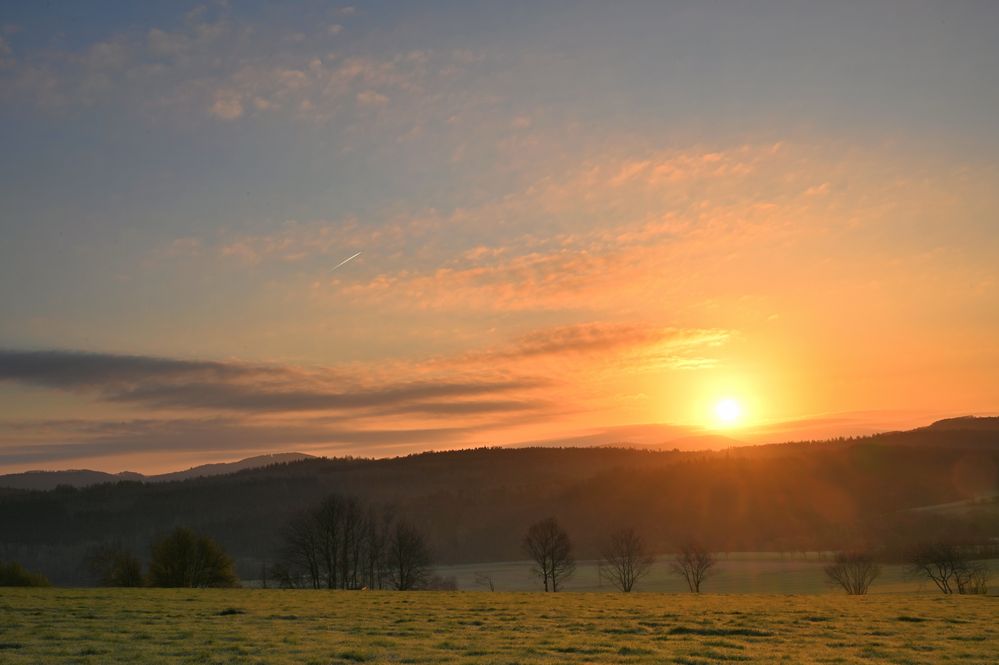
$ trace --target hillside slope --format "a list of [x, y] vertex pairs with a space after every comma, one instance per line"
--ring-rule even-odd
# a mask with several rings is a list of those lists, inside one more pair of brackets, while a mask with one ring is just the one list
[[945, 532], [976, 540], [999, 537], [999, 520], [995, 513], [941, 514], [910, 509], [995, 494], [999, 464], [999, 431], [977, 428], [969, 430], [924, 429], [852, 440], [757, 447], [712, 453], [686, 453], [607, 448], [484, 449], [424, 454], [383, 460], [318, 458], [252, 469], [233, 474], [159, 483], [118, 482], [81, 489], [63, 488], [46, 492], [13, 492], [0, 497], [0, 558], [17, 558], [61, 581], [79, 581], [79, 562], [94, 543], [116, 539], [144, 556], [151, 539], [176, 525], [187, 525], [216, 537], [239, 561], [243, 574], [253, 574], [279, 551], [282, 530], [296, 513], [314, 505], [331, 492], [357, 495], [369, 503], [385, 506], [415, 522], [428, 536], [439, 561], [451, 563], [519, 559], [522, 533], [531, 522], [550, 515], [557, 516], [571, 533], [581, 557], [594, 556], [605, 533], [626, 524], [640, 529], [657, 548], [666, 549], [685, 539], [696, 538], [721, 551], [831, 549], [867, 543], [896, 548], [911, 540]]

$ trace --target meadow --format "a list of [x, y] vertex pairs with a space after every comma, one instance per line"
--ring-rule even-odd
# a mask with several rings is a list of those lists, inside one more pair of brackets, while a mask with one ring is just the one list
[[999, 598], [910, 594], [851, 597], [843, 595], [768, 595], [449, 592], [346, 592], [245, 589], [228, 590], [52, 589], [5, 589], [0, 592], [0, 663], [253, 663], [333, 665], [359, 663], [438, 663], [469, 664], [596, 663], [705, 665], [723, 663], [895, 663], [902, 665], [945, 663], [993, 665], [999, 658]]

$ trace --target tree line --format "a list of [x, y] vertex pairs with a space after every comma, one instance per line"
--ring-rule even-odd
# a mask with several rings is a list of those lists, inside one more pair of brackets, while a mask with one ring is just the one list
[[[999, 512], [985, 502], [961, 512], [914, 511], [910, 508], [964, 499], [946, 470], [968, 454], [958, 446], [924, 449], [890, 446], [857, 445], [842, 449], [789, 446], [770, 451], [734, 450], [729, 453], [674, 454], [616, 449], [525, 449], [457, 451], [383, 460], [309, 460], [228, 475], [168, 483], [123, 482], [80, 489], [65, 488], [44, 492], [0, 492], [0, 559], [15, 560], [61, 584], [86, 584], [90, 577], [78, 565], [95, 543], [119, 541], [146, 559], [150, 542], [161, 535], [162, 525], [181, 524], [213, 537], [234, 557], [240, 577], [259, 579], [263, 563], [270, 567], [281, 544], [283, 531], [300, 507], [315, 506], [333, 491], [381, 506], [394, 501], [401, 515], [417, 526], [433, 546], [436, 561], [451, 564], [521, 559], [521, 536], [528, 523], [553, 513], [572, 535], [579, 559], [597, 560], [602, 539], [621, 525], [633, 526], [657, 552], [666, 553], [693, 534], [711, 551], [831, 551], [855, 542], [900, 552], [913, 541], [955, 537], [966, 543], [985, 542], [999, 534]], [[983, 452], [985, 463], [999, 464], [994, 445]]]
[[[558, 592], [577, 569], [572, 542], [568, 534], [553, 516], [531, 524], [523, 538], [523, 549], [533, 563], [532, 573], [541, 581], [545, 592]], [[629, 527], [614, 531], [604, 540], [598, 565], [599, 576], [623, 592], [631, 592], [641, 578], [649, 573], [655, 561], [655, 556], [645, 539], [633, 528]], [[691, 592], [700, 593], [702, 585], [712, 571], [717, 561], [715, 555], [702, 545], [694, 541], [688, 541], [682, 545], [668, 563], [671, 572], [683, 578]]]
[[[987, 594], [992, 573], [987, 563], [974, 557], [975, 552], [953, 541], [935, 540], [916, 544], [908, 548], [903, 558], [909, 578], [929, 580], [944, 594]], [[541, 582], [545, 592], [557, 592], [574, 573], [576, 566], [571, 539], [555, 518], [549, 517], [530, 526], [523, 538], [523, 549], [533, 563], [532, 571]], [[650, 570], [657, 559], [645, 540], [631, 527], [614, 531], [604, 540], [598, 565], [599, 575], [622, 592], [630, 592]], [[875, 552], [860, 550], [836, 552], [832, 562], [823, 569], [828, 584], [842, 588], [849, 595], [865, 595], [883, 570]], [[716, 571], [717, 557], [701, 544], [691, 540], [681, 545], [667, 562], [670, 572], [683, 579], [691, 592], [699, 593], [703, 584]], [[485, 580], [492, 589], [491, 580]]]
[[99, 545], [88, 555], [85, 565], [99, 585], [113, 587], [134, 587], [145, 586], [171, 588], [235, 587], [239, 584], [232, 559], [215, 540], [184, 527], [177, 527], [170, 533], [152, 542], [147, 573], [142, 573], [142, 565], [137, 556], [117, 542]]
[[[181, 526], [152, 543], [148, 571], [144, 573], [139, 559], [119, 542], [110, 542], [94, 547], [81, 564], [99, 586], [116, 587], [139, 587], [144, 586], [178, 588], [231, 587], [239, 585], [233, 561], [213, 539]], [[0, 563], [0, 586], [51, 586], [45, 575], [28, 571], [16, 562]]]
[[[430, 550], [422, 533], [408, 522], [365, 505], [355, 497], [332, 493], [316, 506], [296, 516], [283, 531], [283, 543], [278, 561], [260, 571], [264, 587], [271, 581], [282, 588], [345, 589], [385, 589], [410, 590], [430, 588], [456, 588], [455, 582], [432, 575]], [[85, 565], [99, 585], [117, 587], [151, 586], [158, 587], [229, 587], [238, 585], [232, 558], [214, 540], [183, 527], [152, 543], [148, 571], [144, 574], [138, 557], [117, 542], [100, 545], [88, 555]]]
[[408, 521], [395, 517], [391, 512], [364, 505], [358, 498], [334, 493], [325, 498], [319, 505], [296, 516], [285, 529], [280, 560], [271, 567], [270, 573], [280, 586], [288, 588], [339, 589], [381, 589], [412, 590], [432, 587], [440, 588], [454, 585], [432, 575], [432, 557], [424, 535]]
[[[281, 550], [276, 562], [260, 571], [264, 587], [270, 581], [283, 588], [338, 589], [456, 590], [456, 580], [434, 575], [432, 554], [422, 531], [390, 510], [374, 508], [356, 497], [333, 492], [315, 506], [296, 515], [283, 529]], [[215, 540], [181, 526], [152, 543], [146, 572], [137, 556], [117, 542], [106, 543], [91, 550], [84, 563], [98, 585], [120, 587], [230, 587], [239, 585], [233, 560]], [[940, 539], [909, 546], [903, 558], [909, 577], [929, 580], [944, 594], [987, 594], [991, 572], [986, 562], [975, 558], [976, 551], [953, 540]], [[555, 517], [548, 517], [530, 525], [522, 537], [521, 548], [532, 563], [532, 571], [545, 592], [559, 592], [577, 570], [572, 538]], [[634, 527], [615, 529], [602, 540], [598, 565], [599, 577], [623, 592], [632, 592], [657, 561], [654, 550]], [[865, 595], [880, 576], [886, 555], [869, 550], [838, 551], [824, 570], [827, 582], [852, 595]], [[678, 547], [666, 561], [670, 572], [683, 580], [691, 592], [697, 593], [716, 570], [716, 554], [691, 538]], [[46, 577], [28, 571], [15, 562], [0, 563], [0, 586], [46, 586]], [[479, 576], [476, 583], [495, 588], [489, 576]]]
[[[918, 543], [908, 548], [902, 560], [908, 577], [928, 581], [944, 594], [987, 594], [992, 573], [987, 563], [974, 557], [975, 551], [951, 540], [936, 540]], [[840, 587], [849, 595], [864, 595], [881, 574], [882, 569], [875, 552], [854, 550], [836, 553], [833, 562], [824, 568], [828, 583]]]

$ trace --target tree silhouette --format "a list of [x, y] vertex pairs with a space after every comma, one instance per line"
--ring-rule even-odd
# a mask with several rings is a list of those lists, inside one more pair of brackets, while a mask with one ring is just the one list
[[430, 578], [431, 555], [422, 535], [416, 528], [404, 521], [397, 521], [391, 531], [386, 549], [388, 577], [394, 589], [403, 591], [418, 589], [426, 586]]
[[209, 537], [197, 534], [191, 530], [183, 527], [179, 527], [168, 535], [153, 544], [149, 572], [149, 582], [152, 587], [181, 587], [192, 588], [215, 587], [232, 587], [237, 585], [238, 581], [233, 568], [233, 561], [216, 542]]
[[853, 552], [840, 552], [836, 554], [833, 563], [825, 567], [824, 572], [831, 583], [840, 585], [849, 595], [865, 595], [873, 581], [880, 575], [881, 567], [874, 560], [871, 553], [855, 551]]
[[143, 585], [141, 565], [137, 557], [123, 547], [120, 542], [114, 541], [97, 546], [88, 556], [86, 562], [87, 567], [96, 580], [98, 585], [108, 587], [138, 587]]
[[918, 544], [910, 549], [908, 571], [910, 575], [930, 579], [943, 594], [986, 594], [991, 573], [986, 563], [971, 560], [957, 543], [945, 541], [938, 541]]
[[545, 592], [557, 592], [568, 578], [574, 573], [576, 564], [572, 552], [572, 545], [568, 535], [552, 516], [530, 526], [523, 540], [523, 547], [535, 564], [534, 572], [543, 582]]
[[624, 592], [631, 592], [636, 582], [648, 572], [654, 562], [654, 558], [643, 540], [633, 528], [625, 528], [614, 532], [610, 535], [601, 551], [600, 575]]
[[18, 563], [13, 561], [6, 563], [0, 560], [0, 587], [47, 587], [51, 584], [45, 576], [37, 573], [30, 572]]
[[691, 592], [700, 593], [702, 583], [709, 575], [716, 562], [715, 556], [699, 543], [689, 542], [681, 546], [670, 565], [672, 572], [684, 578]]

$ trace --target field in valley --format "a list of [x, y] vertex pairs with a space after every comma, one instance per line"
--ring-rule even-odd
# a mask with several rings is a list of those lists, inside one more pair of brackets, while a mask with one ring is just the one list
[[910, 594], [852, 597], [828, 594], [818, 596], [565, 593], [415, 592], [342, 592], [263, 590], [213, 590], [3, 589], [0, 593], [0, 663], [273, 663], [329, 665], [360, 663], [456, 663], [510, 665], [518, 663], [672, 663], [690, 665], [729, 663], [896, 663], [902, 665], [949, 663], [993, 665], [999, 653], [999, 598]]

